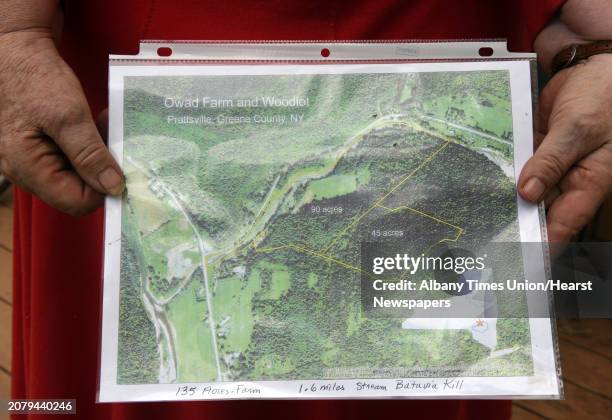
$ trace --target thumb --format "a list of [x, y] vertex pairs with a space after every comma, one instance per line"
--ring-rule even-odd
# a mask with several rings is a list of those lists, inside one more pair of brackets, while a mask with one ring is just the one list
[[535, 203], [541, 201], [552, 188], [559, 183], [564, 176], [574, 164], [591, 151], [579, 146], [580, 139], [575, 138], [574, 131], [569, 128], [556, 126], [550, 129], [532, 157], [527, 162], [521, 172], [518, 183], [520, 195], [527, 201]]
[[99, 192], [112, 195], [120, 195], [124, 189], [124, 181], [121, 169], [110, 153], [103, 141], [90, 114], [86, 103], [82, 103], [77, 106], [64, 110], [57, 123], [45, 130], [54, 140], [67, 157], [75, 170], [83, 179], [86, 183]]

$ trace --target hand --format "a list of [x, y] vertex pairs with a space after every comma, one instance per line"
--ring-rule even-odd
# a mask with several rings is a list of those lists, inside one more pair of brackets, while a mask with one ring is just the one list
[[539, 104], [536, 137], [536, 152], [523, 169], [519, 179], [519, 192], [524, 199], [535, 203], [544, 200], [548, 209], [547, 214], [548, 235], [550, 242], [567, 242], [581, 230], [594, 215], [612, 189], [612, 54], [595, 55], [582, 63], [561, 71], [553, 77], [543, 90]]
[[50, 32], [33, 30], [21, 32], [13, 32], [0, 35], [0, 171], [22, 188], [35, 194], [53, 207], [73, 215], [83, 215], [102, 205], [105, 194], [120, 195], [125, 187], [122, 172], [104, 144], [91, 116], [87, 102], [79, 82], [71, 70], [58, 54]]

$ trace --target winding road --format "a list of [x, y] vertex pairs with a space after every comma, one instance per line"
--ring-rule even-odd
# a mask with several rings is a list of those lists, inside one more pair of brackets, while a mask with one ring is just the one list
[[148, 177], [152, 179], [159, 185], [166, 195], [170, 198], [171, 202], [176, 209], [181, 212], [193, 231], [195, 237], [197, 241], [201, 257], [201, 266], [203, 274], [207, 305], [209, 326], [211, 333], [212, 343], [217, 373], [217, 381], [222, 381], [222, 375], [217, 340], [217, 334], [212, 302], [212, 295], [210, 288], [207, 271], [206, 256], [210, 253], [211, 247], [207, 245], [201, 236], [197, 228], [176, 196], [165, 184], [162, 180], [153, 173], [134, 161], [130, 156], [125, 156], [129, 163], [141, 171]]
[[444, 120], [419, 113], [418, 116], [423, 119], [427, 119], [445, 124], [454, 128], [473, 133], [483, 137], [509, 145], [513, 146], [513, 143], [509, 141], [484, 132], [480, 131], [476, 129], [464, 126]]

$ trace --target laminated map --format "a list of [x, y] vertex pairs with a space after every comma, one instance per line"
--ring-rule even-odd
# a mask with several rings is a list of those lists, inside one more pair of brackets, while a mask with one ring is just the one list
[[542, 241], [538, 209], [519, 200], [515, 185], [521, 166], [531, 154], [531, 80], [529, 62], [329, 65], [111, 66], [110, 147], [123, 166], [128, 190], [122, 199], [108, 198], [100, 401], [242, 398], [321, 398], [554, 395], [558, 393], [551, 328], [549, 319], [489, 318], [428, 319], [425, 310], [404, 318], [367, 316], [361, 297], [362, 244], [399, 240], [410, 255], [431, 256], [441, 249], [493, 242]]

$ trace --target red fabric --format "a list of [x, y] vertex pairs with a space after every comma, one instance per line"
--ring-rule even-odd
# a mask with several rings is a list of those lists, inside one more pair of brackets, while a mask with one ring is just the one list
[[[87, 217], [78, 219], [63, 215], [22, 191], [17, 191], [15, 199], [15, 224], [12, 391], [14, 398], [77, 398], [79, 419], [141, 419], [190, 418], [215, 419], [262, 418], [355, 419], [388, 416], [409, 418], [460, 419], [506, 419], [510, 417], [510, 402], [482, 401], [375, 401], [242, 402], [95, 404], [99, 341], [102, 227], [103, 214], [101, 210]], [[537, 33], [561, 4], [563, 0], [499, 0], [410, 1], [394, 0], [227, 0], [209, 1], [187, 0], [87, 0], [66, 0], [65, 5], [65, 29], [61, 50], [80, 78], [95, 115], [107, 105], [107, 54], [112, 53], [136, 53], [139, 39], [411, 39], [509, 38], [512, 50], [529, 51]]]

